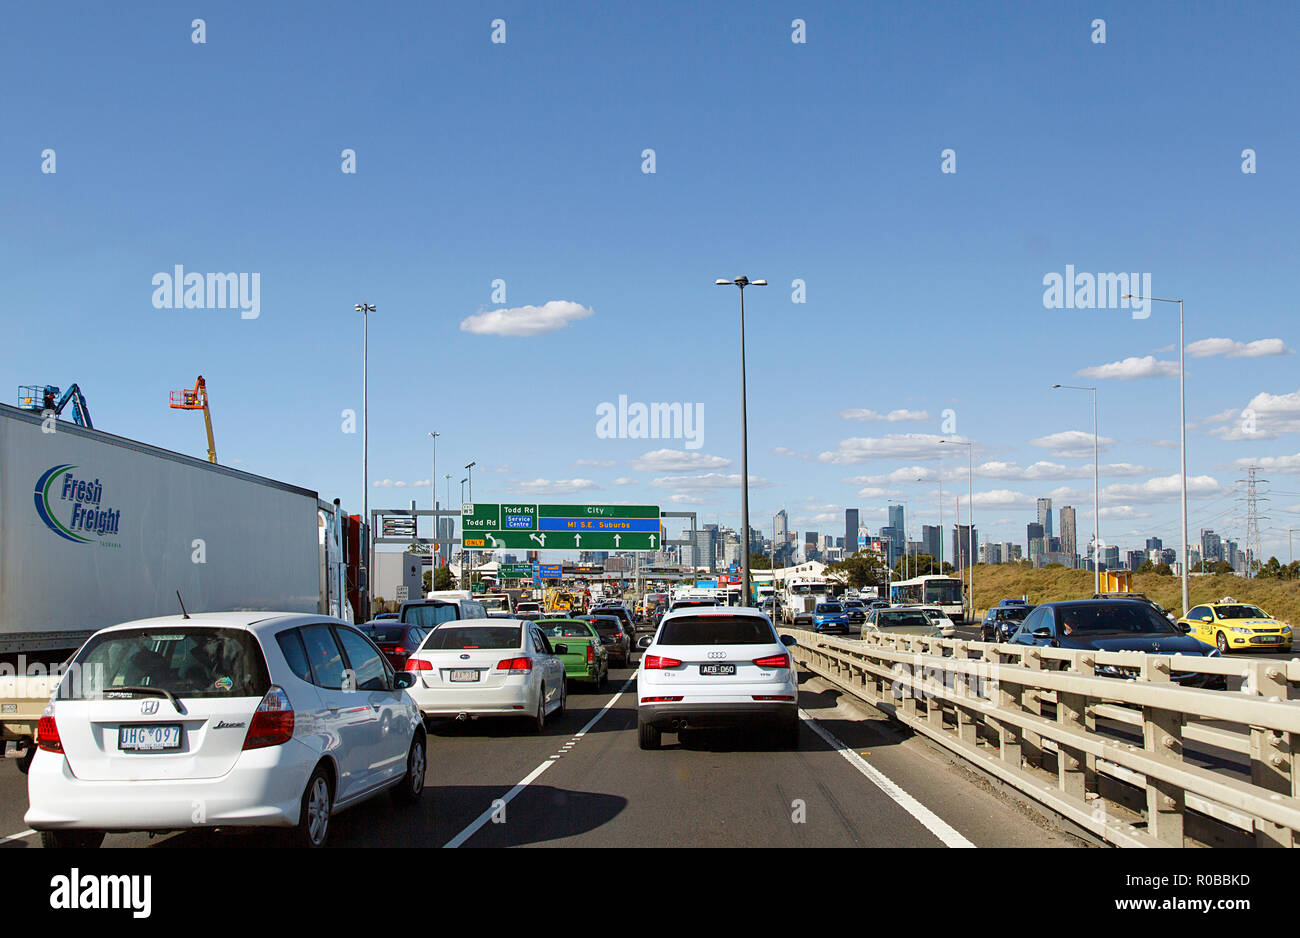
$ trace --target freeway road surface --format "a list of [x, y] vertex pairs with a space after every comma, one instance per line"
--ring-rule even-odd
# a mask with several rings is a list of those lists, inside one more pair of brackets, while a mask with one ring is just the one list
[[[331, 846], [646, 846], [799, 847], [1078, 846], [1082, 843], [974, 777], [927, 743], [891, 725], [819, 679], [805, 675], [799, 703], [805, 715], [798, 751], [770, 750], [761, 738], [729, 733], [667, 735], [661, 751], [642, 752], [637, 743], [634, 670], [614, 670], [607, 693], [573, 692], [568, 713], [539, 736], [501, 723], [434, 724], [430, 737], [428, 787], [417, 809], [394, 809], [386, 795], [337, 816], [331, 828]], [[25, 832], [26, 780], [11, 762], [0, 768], [0, 850], [38, 847], [40, 838]], [[109, 835], [104, 846], [259, 846], [276, 842], [268, 833], [188, 832], [151, 838], [144, 834]]]

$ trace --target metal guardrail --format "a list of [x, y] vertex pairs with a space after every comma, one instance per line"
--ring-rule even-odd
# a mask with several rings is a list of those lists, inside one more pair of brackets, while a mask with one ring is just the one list
[[[1300, 660], [1263, 661], [1091, 651], [867, 633], [859, 640], [785, 628], [799, 639], [792, 651], [798, 663], [1108, 842], [1123, 846], [1246, 845], [1294, 847], [1300, 826], [1295, 740], [1300, 733], [1300, 702], [1289, 699], [1294, 688], [1300, 698]], [[1240, 692], [1183, 687], [1173, 677], [1191, 672], [1243, 679]]]

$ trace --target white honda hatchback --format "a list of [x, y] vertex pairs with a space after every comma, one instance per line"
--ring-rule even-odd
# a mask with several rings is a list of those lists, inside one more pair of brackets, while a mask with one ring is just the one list
[[171, 831], [195, 828], [291, 827], [290, 843], [318, 847], [326, 842], [331, 814], [388, 789], [402, 803], [416, 802], [425, 786], [426, 740], [418, 709], [405, 691], [413, 676], [393, 670], [377, 647], [347, 623], [314, 615], [244, 612], [171, 616], [124, 623], [96, 632], [77, 653], [38, 725], [38, 750], [29, 772], [27, 825], [41, 832], [46, 846], [98, 846], [107, 831]]
[[642, 749], [659, 749], [662, 732], [691, 728], [763, 723], [775, 726], [780, 744], [797, 749], [799, 728], [797, 675], [788, 647], [796, 642], [792, 636], [778, 637], [768, 617], [756, 608], [698, 607], [670, 611], [663, 618], [650, 645], [645, 650], [637, 678], [639, 742]]

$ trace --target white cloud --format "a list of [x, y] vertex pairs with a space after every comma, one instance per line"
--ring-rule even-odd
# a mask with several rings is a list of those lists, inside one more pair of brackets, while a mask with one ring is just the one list
[[1087, 368], [1077, 371], [1075, 376], [1108, 379], [1131, 380], [1144, 378], [1177, 376], [1179, 372], [1178, 362], [1172, 361], [1161, 361], [1152, 356], [1126, 358], [1120, 361]]
[[637, 471], [654, 472], [701, 470], [726, 468], [732, 464], [732, 460], [703, 453], [669, 449], [662, 449], [649, 452], [629, 462]]
[[612, 484], [621, 486], [626, 485], [635, 484], [638, 480], [628, 477], [621, 477], [614, 479]]
[[[741, 474], [706, 473], [701, 475], [687, 476], [682, 475], [661, 477], [653, 479], [650, 485], [660, 488], [675, 488], [690, 492], [718, 489], [739, 489], [741, 481]], [[772, 486], [771, 481], [750, 475], [748, 484], [750, 489]]]
[[408, 482], [386, 478], [372, 483], [372, 487], [383, 488], [409, 488], [428, 487], [430, 484], [429, 480], [421, 480], [413, 482]]
[[[1101, 509], [1100, 514], [1103, 519], [1138, 519], [1151, 517], [1149, 512], [1140, 512], [1131, 505], [1120, 505]], [[1091, 527], [1089, 527], [1087, 537], [1091, 540]], [[1103, 532], [1103, 540], [1107, 539]], [[1083, 533], [1082, 526], [1079, 533]], [[1078, 524], [1083, 524], [1081, 519]]]
[[1226, 338], [1208, 338], [1188, 344], [1185, 348], [1186, 354], [1196, 358], [1201, 358], [1222, 355], [1231, 358], [1244, 357], [1248, 358], [1294, 354], [1292, 350], [1287, 348], [1281, 338], [1262, 339], [1249, 342], [1241, 342]]
[[600, 460], [581, 458], [572, 463], [576, 467], [590, 466], [594, 467], [607, 468], [615, 465], [615, 461], [611, 460]]
[[550, 495], [569, 494], [601, 488], [594, 481], [586, 479], [552, 480], [539, 478], [532, 480], [515, 482], [509, 490], [516, 494], [541, 495]]
[[931, 417], [927, 410], [918, 410], [896, 409], [884, 415], [870, 409], [847, 409], [839, 412], [840, 416], [846, 419], [893, 422], [910, 421], [929, 421]]
[[801, 459], [811, 459], [811, 453], [799, 452], [784, 446], [778, 446], [771, 449], [772, 454], [789, 456]]
[[573, 322], [594, 315], [592, 310], [572, 301], [551, 300], [541, 306], [525, 306], [492, 310], [472, 315], [461, 321], [460, 330], [476, 334], [504, 336], [532, 336], [561, 329]]
[[874, 486], [914, 482], [918, 480], [933, 481], [939, 478], [939, 473], [934, 469], [918, 466], [911, 466], [898, 469], [886, 474], [865, 475], [848, 478], [842, 481], [852, 484]]
[[898, 495], [896, 491], [877, 487], [865, 487], [858, 490], [857, 497], [870, 499], [894, 497]]
[[1286, 434], [1300, 432], [1300, 390], [1286, 394], [1275, 395], [1264, 392], [1255, 395], [1241, 411], [1236, 412], [1231, 422], [1207, 432], [1226, 441], [1244, 441], [1273, 439]]
[[791, 519], [792, 523], [801, 525], [816, 524], [820, 525], [837, 522], [843, 523], [843, 515], [832, 512], [824, 512], [809, 516], [800, 516]]
[[1238, 468], [1245, 469], [1255, 465], [1262, 471], [1280, 474], [1300, 474], [1300, 452], [1292, 455], [1279, 457], [1239, 458], [1233, 462]]
[[881, 437], [862, 437], [845, 439], [840, 442], [837, 450], [822, 452], [818, 457], [819, 461], [837, 464], [859, 463], [877, 459], [900, 458], [938, 458], [944, 454], [944, 450], [955, 449], [939, 443], [944, 439], [950, 439], [956, 442], [968, 442], [959, 436], [945, 437], [934, 434], [910, 434], [891, 434]]
[[[1181, 475], [1176, 473], [1168, 476], [1154, 477], [1142, 483], [1118, 483], [1102, 487], [1102, 495], [1104, 499], [1113, 500], [1144, 499], [1159, 500], [1181, 498]], [[1187, 487], [1189, 495], [1201, 495], [1217, 493], [1224, 488], [1213, 476], [1188, 476]]]
[[[1083, 431], [1071, 430], [1048, 435], [1030, 440], [1030, 445], [1047, 449], [1055, 456], [1063, 458], [1078, 458], [1092, 455], [1093, 447], [1093, 434]], [[1104, 449], [1114, 442], [1113, 438], [1099, 437], [1097, 442], [1100, 449]]]

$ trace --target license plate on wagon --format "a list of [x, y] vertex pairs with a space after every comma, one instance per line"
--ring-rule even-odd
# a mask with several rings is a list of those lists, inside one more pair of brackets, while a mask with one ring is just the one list
[[472, 669], [455, 669], [450, 672], [450, 681], [455, 682], [477, 682], [479, 674], [478, 670]]
[[701, 675], [719, 676], [722, 675], [734, 675], [737, 673], [736, 668], [736, 664], [732, 663], [724, 664], [703, 664], [699, 666]]
[[165, 725], [141, 725], [123, 726], [119, 728], [118, 749], [124, 751], [158, 751], [179, 749], [181, 745], [181, 726], [177, 724]]

